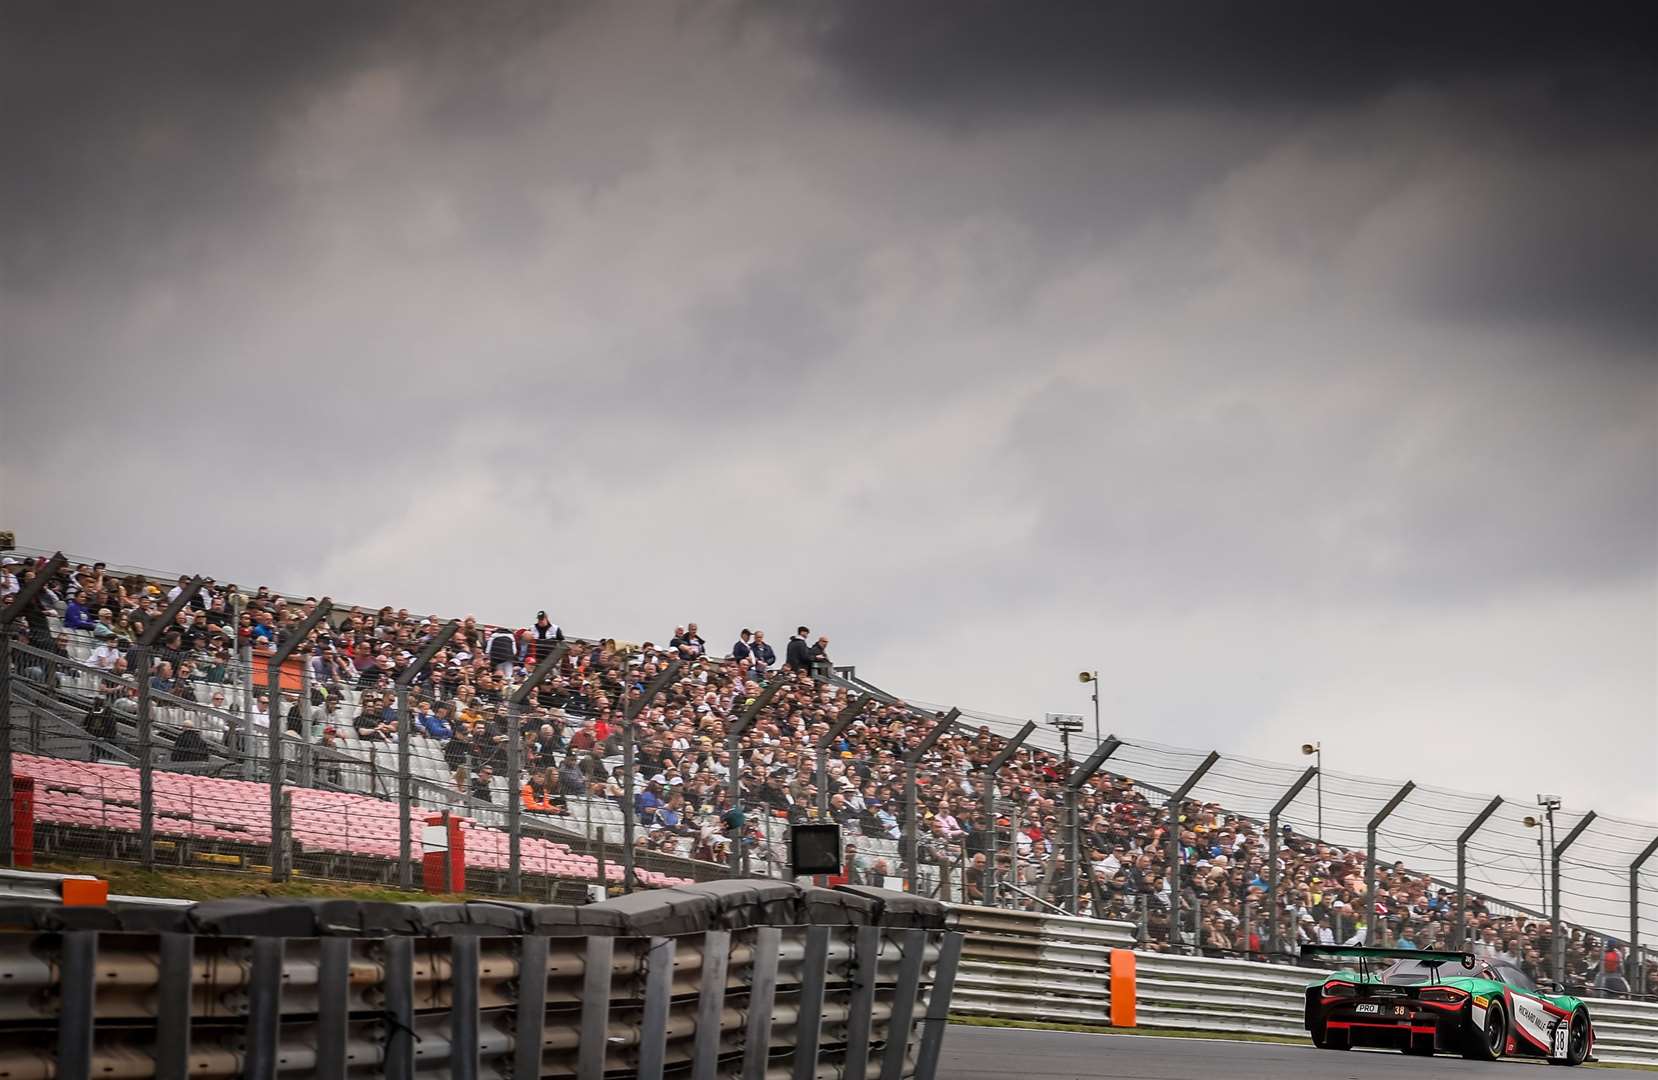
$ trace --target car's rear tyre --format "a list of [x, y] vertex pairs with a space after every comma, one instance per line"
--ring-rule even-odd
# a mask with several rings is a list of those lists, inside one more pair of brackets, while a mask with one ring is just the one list
[[1315, 1046], [1320, 1049], [1331, 1050], [1350, 1050], [1351, 1044], [1349, 1032], [1344, 1029], [1335, 1031], [1329, 1030], [1323, 1022], [1317, 1022], [1311, 1030], [1312, 1040]]
[[1468, 1032], [1468, 1040], [1462, 1051], [1464, 1057], [1474, 1060], [1491, 1061], [1499, 1060], [1505, 1052], [1508, 1036], [1508, 1023], [1505, 1010], [1501, 1004], [1494, 1001], [1487, 1007], [1485, 1026], [1483, 1030]]
[[1567, 1060], [1548, 1059], [1550, 1065], [1573, 1066], [1582, 1064], [1587, 1057], [1589, 1048], [1589, 1023], [1587, 1012], [1580, 1007], [1571, 1017], [1570, 1039]]

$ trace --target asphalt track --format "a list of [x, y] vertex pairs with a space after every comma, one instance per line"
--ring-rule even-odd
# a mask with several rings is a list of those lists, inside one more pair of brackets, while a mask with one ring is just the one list
[[951, 1025], [945, 1039], [938, 1080], [1276, 1080], [1294, 1078], [1325, 1080], [1509, 1080], [1539, 1080], [1569, 1076], [1587, 1080], [1608, 1076], [1652, 1076], [1641, 1069], [1562, 1070], [1551, 1068], [1541, 1059], [1484, 1063], [1446, 1056], [1424, 1059], [1387, 1051], [1321, 1051], [1309, 1045], [1194, 1039], [1176, 1039]]

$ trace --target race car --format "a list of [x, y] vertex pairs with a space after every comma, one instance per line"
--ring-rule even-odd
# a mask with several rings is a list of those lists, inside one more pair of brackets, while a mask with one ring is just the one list
[[1346, 1051], [1354, 1046], [1394, 1047], [1408, 1054], [1460, 1053], [1470, 1059], [1495, 1061], [1508, 1054], [1546, 1057], [1550, 1064], [1574, 1066], [1592, 1058], [1594, 1030], [1585, 1002], [1569, 995], [1542, 992], [1530, 977], [1510, 964], [1484, 962], [1469, 953], [1308, 945], [1302, 949], [1303, 959], [1322, 957], [1356, 961], [1356, 970], [1338, 970], [1306, 987], [1305, 1024], [1317, 1048]]

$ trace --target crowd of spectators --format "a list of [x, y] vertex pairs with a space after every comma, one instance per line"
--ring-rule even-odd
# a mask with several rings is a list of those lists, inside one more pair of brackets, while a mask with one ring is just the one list
[[[672, 660], [682, 662], [678, 679], [637, 715], [635, 812], [642, 849], [723, 862], [736, 842], [756, 871], [781, 873], [786, 857], [758, 826], [761, 814], [796, 823], [830, 817], [847, 830], [849, 875], [854, 881], [889, 885], [904, 872], [889, 853], [905, 822], [903, 762], [937, 718], [894, 700], [868, 705], [832, 744], [820, 793], [815, 747], [851, 699], [846, 683], [826, 678], [829, 640], [801, 624], [788, 640], [781, 665], [763, 630], [743, 629], [725, 656], [713, 657], [695, 621], [676, 627], [665, 645], [572, 640], [558, 667], [532, 692], [514, 731], [505, 704], [510, 693], [565, 635], [543, 610], [523, 628], [485, 626], [471, 616], [412, 682], [412, 737], [440, 747], [457, 793], [482, 801], [496, 798], [492, 777], [507, 772], [506, 741], [521, 739], [523, 773], [508, 780], [529, 813], [562, 814], [571, 796], [623, 800], [620, 754], [624, 709]], [[995, 820], [983, 816], [984, 766], [1004, 744], [988, 727], [958, 727], [940, 737], [917, 771], [918, 854], [961, 899], [979, 903], [992, 888], [1003, 905], [1077, 908], [1081, 914], [1136, 922], [1148, 948], [1170, 948], [1167, 815], [1130, 778], [1102, 773], [1085, 785], [1080, 802], [1081, 874], [1068, 865], [1062, 760], [1042, 749], [1021, 748], [999, 776]], [[443, 620], [389, 607], [338, 609], [298, 647], [314, 686], [308, 731], [297, 703], [286, 707], [285, 731], [331, 747], [346, 726], [359, 741], [395, 741], [398, 715], [391, 687]], [[1187, 802], [1179, 819], [1183, 921], [1174, 945], [1222, 955], [1263, 954], [1269, 943], [1265, 826], [1213, 803]], [[316, 603], [209, 581], [161, 636], [150, 678], [154, 691], [205, 704], [220, 704], [241, 650], [268, 650], [307, 617]], [[95, 644], [87, 663], [116, 675], [126, 670], [131, 642], [188, 580], [158, 582], [95, 564], [69, 567], [47, 590], [23, 633], [36, 647], [62, 649], [43, 613], [60, 614], [64, 631], [89, 634]], [[1279, 949], [1363, 940], [1365, 857], [1285, 828], [1280, 839]], [[1411, 948], [1451, 947], [1455, 913], [1451, 891], [1397, 863], [1377, 872], [1377, 945]], [[1550, 927], [1544, 920], [1500, 913], [1473, 896], [1466, 917], [1476, 952], [1546, 975]], [[1623, 955], [1613, 942], [1574, 928], [1567, 943], [1568, 967], [1584, 981], [1619, 988]], [[728, 798], [727, 724], [778, 678], [784, 685], [740, 739], [743, 810]], [[33, 570], [19, 561], [0, 580], [8, 597]], [[347, 687], [359, 703], [347, 715]]]

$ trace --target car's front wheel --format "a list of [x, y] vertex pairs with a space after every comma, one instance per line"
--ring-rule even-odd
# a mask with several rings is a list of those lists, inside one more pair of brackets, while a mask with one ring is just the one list
[[1573, 1014], [1570, 1021], [1568, 1055], [1566, 1059], [1549, 1059], [1550, 1065], [1574, 1066], [1582, 1064], [1587, 1057], [1589, 1049], [1589, 1022], [1586, 1010], [1579, 1008]]
[[1508, 1035], [1508, 1024], [1505, 1010], [1500, 1003], [1493, 1001], [1486, 1010], [1486, 1021], [1483, 1029], [1469, 1032], [1467, 1041], [1462, 1052], [1464, 1057], [1476, 1060], [1491, 1061], [1499, 1060], [1505, 1052]]

